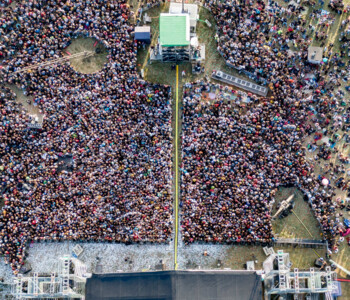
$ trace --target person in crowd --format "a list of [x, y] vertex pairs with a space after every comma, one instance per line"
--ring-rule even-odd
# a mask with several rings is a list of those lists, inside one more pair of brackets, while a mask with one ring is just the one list
[[[129, 243], [145, 241], [166, 243], [171, 237], [172, 226], [171, 167], [171, 93], [169, 87], [145, 82], [139, 78], [136, 68], [136, 44], [132, 39], [131, 13], [125, 0], [57, 1], [19, 1], [9, 7], [10, 1], [5, 1], [0, 20], [0, 58], [2, 62], [0, 88], [0, 185], [4, 201], [0, 222], [0, 248], [16, 274], [25, 260], [27, 242], [44, 240], [111, 241]], [[345, 231], [339, 219], [333, 216], [338, 204], [332, 200], [336, 193], [333, 183], [342, 188], [349, 189], [348, 179], [338, 179], [346, 171], [329, 163], [330, 184], [325, 187], [321, 177], [315, 176], [314, 168], [318, 160], [329, 161], [339, 153], [339, 140], [348, 138], [337, 135], [340, 128], [348, 132], [350, 119], [344, 93], [338, 90], [341, 82], [349, 77], [349, 65], [342, 62], [346, 53], [339, 55], [330, 46], [326, 48], [322, 65], [317, 69], [306, 60], [314, 31], [323, 43], [327, 37], [327, 29], [335, 22], [332, 16], [325, 17], [316, 28], [312, 25], [307, 28], [305, 18], [300, 17], [303, 7], [291, 5], [283, 7], [272, 1], [204, 0], [202, 4], [214, 14], [218, 27], [217, 48], [228, 65], [261, 84], [266, 84], [270, 91], [267, 97], [250, 96], [245, 106], [238, 98], [234, 103], [220, 96], [212, 103], [202, 101], [200, 93], [225, 89], [203, 81], [188, 85], [184, 93], [182, 150], [183, 156], [181, 190], [182, 236], [186, 244], [200, 241], [214, 243], [269, 243], [274, 240], [271, 225], [271, 210], [277, 188], [283, 185], [296, 185], [303, 190], [331, 248], [337, 247], [337, 236]], [[78, 36], [94, 37], [109, 50], [108, 62], [101, 71], [90, 75], [78, 74], [66, 62], [26, 72], [14, 73], [22, 68], [64, 56], [65, 48]], [[15, 101], [15, 96], [5, 84], [15, 84], [24, 90], [44, 114], [43, 128], [38, 130], [27, 129], [31, 118]], [[308, 136], [315, 137], [309, 148], [315, 156], [310, 160], [306, 159], [307, 149], [303, 144]], [[157, 0], [144, 0], [143, 4], [148, 8], [161, 3]], [[323, 136], [331, 136], [329, 143], [321, 144]], [[337, 12], [340, 1], [332, 1]], [[312, 18], [318, 18], [319, 12], [314, 10]], [[299, 51], [289, 51], [293, 46]]]
[[[172, 226], [172, 207], [171, 188], [172, 184], [171, 161], [172, 142], [171, 129], [171, 93], [169, 87], [145, 82], [139, 78], [136, 68], [136, 46], [131, 37], [132, 27], [128, 21], [130, 14], [126, 1], [119, 0], [97, 1], [19, 1], [13, 6], [4, 8], [0, 20], [0, 48], [2, 63], [0, 87], [0, 186], [4, 203], [0, 218], [0, 250], [16, 274], [24, 262], [28, 241], [60, 241], [64, 240], [87, 241], [110, 241], [127, 243], [144, 242], [167, 242], [171, 238]], [[22, 68], [64, 56], [65, 48], [78, 36], [93, 37], [108, 49], [108, 63], [98, 73], [86, 75], [74, 71], [67, 62], [25, 72], [14, 73]], [[28, 129], [31, 118], [15, 100], [15, 95], [6, 84], [14, 84], [22, 88], [25, 94], [34, 98], [33, 102], [44, 114], [42, 129]]]
[[[315, 134], [315, 142], [311, 148], [317, 149], [316, 138], [322, 135], [321, 131], [331, 125], [333, 135], [341, 127], [347, 114], [331, 118], [331, 111], [343, 112], [344, 93], [337, 88], [341, 85], [340, 79], [350, 71], [348, 66], [344, 66], [340, 57], [332, 52], [332, 44], [324, 53], [330, 60], [318, 69], [308, 62], [308, 48], [311, 42], [310, 35], [314, 28], [305, 29], [305, 20], [299, 17], [303, 7], [289, 6], [285, 8], [272, 1], [210, 1], [203, 1], [205, 6], [214, 14], [218, 27], [218, 49], [228, 65], [254, 80], [269, 87], [271, 93], [266, 97], [250, 96], [247, 104], [237, 107], [237, 103], [217, 95], [215, 101], [211, 103], [203, 100], [203, 93], [223, 93], [225, 88], [201, 81], [188, 85], [184, 93], [183, 152], [182, 179], [181, 187], [182, 239], [187, 244], [195, 242], [226, 243], [270, 243], [274, 240], [271, 225], [271, 211], [277, 187], [293, 185], [299, 187], [304, 193], [322, 229], [323, 237], [329, 241], [330, 248], [335, 247], [337, 238], [344, 229], [339, 219], [333, 217], [337, 206], [334, 202], [335, 187], [322, 185], [322, 177], [316, 177], [314, 171], [315, 161], [306, 159], [306, 148], [302, 146], [307, 136]], [[330, 144], [317, 150], [317, 159], [330, 160], [334, 154], [336, 141], [332, 140]], [[329, 16], [318, 26], [323, 27], [333, 26]], [[289, 52], [291, 43], [300, 51]], [[337, 185], [342, 188], [343, 180], [338, 179]], [[339, 69], [331, 70], [330, 65], [338, 65]], [[322, 39], [327, 39], [321, 30]]]

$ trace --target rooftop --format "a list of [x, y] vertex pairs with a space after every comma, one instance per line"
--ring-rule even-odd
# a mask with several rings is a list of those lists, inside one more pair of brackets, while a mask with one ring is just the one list
[[[190, 20], [197, 20], [198, 18], [198, 5], [194, 4], [184, 4], [184, 9], [186, 14], [187, 12], [190, 16]], [[174, 14], [181, 14], [182, 12], [182, 3], [178, 3], [172, 2], [170, 4], [169, 13]]]
[[175, 14], [161, 13], [160, 16], [159, 27], [160, 33], [160, 45], [164, 47], [183, 46], [188, 46], [190, 43], [190, 29], [189, 14]]
[[135, 29], [135, 33], [144, 32], [149, 32], [151, 31], [151, 27], [149, 26], [136, 26]]
[[164, 271], [146, 272], [103, 274], [94, 274], [91, 278], [87, 279], [86, 292], [86, 300], [121, 299], [125, 300], [138, 299], [186, 300], [230, 300], [234, 299], [247, 300], [258, 300], [262, 299], [262, 290], [261, 277], [254, 272], [248, 271], [215, 270], [207, 271], [186, 271]]

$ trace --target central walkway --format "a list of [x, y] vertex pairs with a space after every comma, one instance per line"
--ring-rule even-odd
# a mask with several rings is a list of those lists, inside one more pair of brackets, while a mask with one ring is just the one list
[[174, 252], [174, 269], [177, 270], [178, 266], [178, 239], [179, 231], [178, 233], [179, 221], [179, 145], [178, 145], [180, 137], [179, 134], [179, 95], [178, 91], [179, 87], [179, 67], [180, 66], [176, 65], [176, 89], [175, 118], [175, 202], [175, 217], [174, 221], [175, 225], [175, 229]]

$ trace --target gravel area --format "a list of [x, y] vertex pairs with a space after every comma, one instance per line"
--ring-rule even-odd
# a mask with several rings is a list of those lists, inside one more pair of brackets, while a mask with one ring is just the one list
[[[228, 251], [231, 246], [225, 245], [196, 244], [192, 244], [187, 246], [180, 244], [179, 249], [178, 261], [179, 269], [198, 269], [196, 268], [205, 269], [212, 269], [217, 267], [218, 260], [224, 261]], [[207, 252], [207, 256], [204, 255], [205, 250]]]
[[[147, 270], [155, 270], [162, 260], [167, 270], [173, 269], [173, 243], [166, 245], [161, 244], [157, 245], [152, 244], [136, 245], [115, 244], [103, 243], [88, 243], [62, 242], [60, 243], [32, 243], [29, 248], [29, 254], [26, 260], [27, 264], [31, 267], [33, 272], [37, 272], [40, 274], [50, 273], [57, 270], [59, 261], [58, 258], [68, 254], [71, 254], [75, 245], [79, 244], [84, 250], [79, 259], [86, 264], [88, 272], [95, 272], [97, 261], [96, 257], [100, 257], [100, 262], [103, 267], [103, 273], [111, 273], [121, 271], [127, 272]], [[224, 260], [229, 246], [221, 245], [213, 245], [197, 244], [186, 246], [180, 243], [178, 250], [178, 263], [179, 269], [215, 268], [218, 259]], [[4, 277], [7, 282], [12, 278], [12, 271], [4, 262], [0, 257], [0, 277]], [[204, 251], [207, 251], [208, 256], [204, 256]]]
[[[161, 260], [162, 260], [168, 270], [173, 267], [173, 248], [172, 244], [168, 245], [156, 245], [152, 244], [136, 245], [115, 244], [103, 243], [79, 243], [83, 249], [83, 253], [78, 258], [86, 264], [88, 272], [94, 272], [96, 267], [97, 257], [100, 257], [100, 262], [103, 267], [103, 273], [110, 273], [120, 271], [140, 271], [144, 269], [154, 270]], [[29, 255], [26, 261], [29, 263], [33, 271], [40, 273], [49, 273], [55, 270], [57, 267], [58, 258], [72, 253], [74, 247], [77, 243], [73, 242], [63, 242], [61, 243], [37, 243], [31, 244], [29, 251]]]
[[[2, 278], [5, 280], [3, 281], [7, 283], [11, 282], [13, 274], [11, 268], [10, 269], [9, 265], [5, 264], [4, 258], [2, 257], [0, 257], [0, 278]], [[1, 293], [0, 295], [1, 297]]]

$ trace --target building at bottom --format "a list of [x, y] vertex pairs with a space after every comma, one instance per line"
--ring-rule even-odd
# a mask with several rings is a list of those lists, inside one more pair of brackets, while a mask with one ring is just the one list
[[86, 300], [111, 300], [115, 299], [122, 300], [180, 300], [231, 300], [235, 299], [244, 300], [262, 300], [262, 289], [261, 276], [257, 275], [255, 271], [240, 271], [222, 270], [213, 271], [189, 270], [187, 271], [162, 271], [146, 272], [103, 274], [93, 274], [91, 278], [87, 279], [86, 288]]

